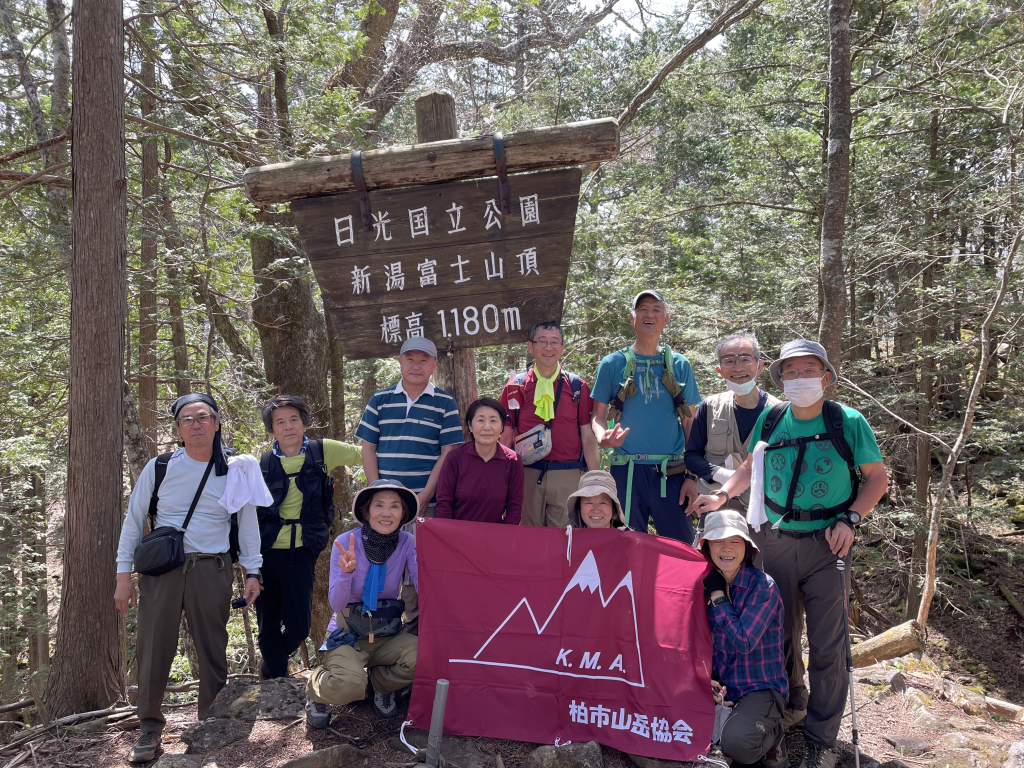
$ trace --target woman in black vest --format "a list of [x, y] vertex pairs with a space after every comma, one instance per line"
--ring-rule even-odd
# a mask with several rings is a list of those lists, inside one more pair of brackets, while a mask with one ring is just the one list
[[361, 464], [361, 451], [359, 447], [332, 440], [310, 440], [304, 435], [309, 423], [308, 409], [300, 397], [277, 395], [263, 404], [261, 414], [264, 426], [274, 439], [272, 449], [262, 454], [260, 464], [263, 476], [273, 498], [272, 506], [257, 508], [263, 558], [263, 590], [255, 604], [259, 627], [258, 640], [262, 657], [261, 676], [267, 679], [288, 676], [288, 659], [306, 639], [310, 630], [314, 569], [317, 558], [328, 542], [329, 527], [334, 517], [333, 494], [334, 481], [330, 474], [337, 466]]

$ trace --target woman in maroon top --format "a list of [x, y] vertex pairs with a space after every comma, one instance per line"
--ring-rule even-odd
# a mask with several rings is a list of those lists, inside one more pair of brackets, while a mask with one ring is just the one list
[[471, 404], [466, 417], [473, 440], [455, 448], [448, 453], [442, 466], [436, 493], [436, 517], [518, 525], [520, 521], [523, 497], [523, 466], [518, 454], [498, 442], [507, 420], [507, 413], [499, 402], [491, 398], [482, 398]]

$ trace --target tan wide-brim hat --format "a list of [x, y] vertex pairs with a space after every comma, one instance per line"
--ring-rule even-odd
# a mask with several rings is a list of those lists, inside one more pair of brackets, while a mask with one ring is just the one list
[[735, 536], [741, 537], [753, 547], [754, 551], [759, 551], [758, 547], [751, 538], [746, 518], [740, 512], [727, 508], [723, 508], [706, 514], [703, 520], [703, 531], [697, 546], [698, 549], [702, 548], [705, 541], [714, 541], [726, 539]]
[[611, 523], [612, 527], [621, 528], [626, 528], [624, 514], [617, 493], [617, 487], [614, 479], [609, 472], [601, 470], [594, 470], [583, 474], [580, 479], [578, 489], [566, 499], [566, 506], [570, 523], [577, 528], [583, 528], [588, 527], [583, 523], [580, 511], [580, 499], [599, 495], [603, 493], [609, 496], [614, 506], [614, 510]]
[[362, 515], [362, 508], [376, 492], [387, 490], [396, 491], [407, 507], [400, 524], [405, 525], [413, 520], [418, 510], [418, 501], [416, 495], [398, 480], [380, 479], [369, 484], [358, 492], [353, 501], [353, 517], [360, 523], [366, 522]]

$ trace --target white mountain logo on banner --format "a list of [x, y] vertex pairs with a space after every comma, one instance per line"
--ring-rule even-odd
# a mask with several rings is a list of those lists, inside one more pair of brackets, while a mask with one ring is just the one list
[[635, 687], [645, 687], [637, 626], [636, 608], [631, 571], [627, 573], [606, 598], [593, 551], [589, 551], [543, 623], [539, 623], [528, 599], [524, 596], [470, 659], [448, 659], [452, 663], [461, 663], [513, 668], [571, 677], [622, 682]]

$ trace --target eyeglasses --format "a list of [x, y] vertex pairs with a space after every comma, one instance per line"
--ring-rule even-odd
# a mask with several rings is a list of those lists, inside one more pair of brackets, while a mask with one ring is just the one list
[[203, 425], [209, 424], [214, 417], [210, 414], [201, 414], [195, 417], [191, 416], [183, 416], [178, 419], [178, 425], [182, 427], [189, 428], [196, 422]]
[[824, 368], [818, 368], [790, 369], [782, 373], [782, 379], [789, 381], [806, 378], [821, 378], [824, 374]]
[[564, 342], [560, 341], [547, 341], [533, 340], [529, 342], [536, 346], [547, 348], [555, 348], [563, 346]]
[[729, 356], [721, 358], [720, 363], [721, 367], [732, 367], [738, 365], [749, 365], [755, 362], [755, 358], [750, 355], [738, 355], [736, 356]]

